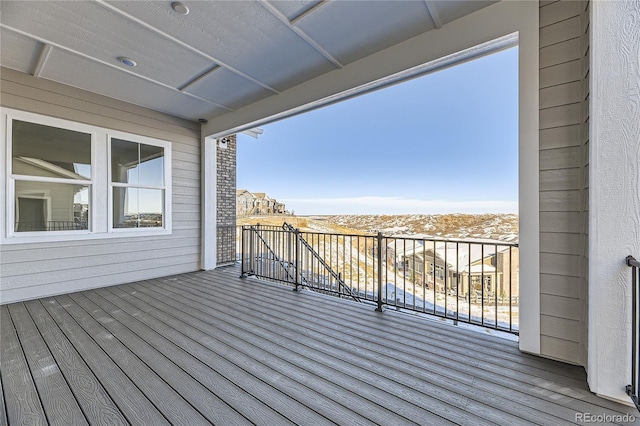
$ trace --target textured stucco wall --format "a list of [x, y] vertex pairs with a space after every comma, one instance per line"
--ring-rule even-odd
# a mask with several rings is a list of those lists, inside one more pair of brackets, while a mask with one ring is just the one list
[[631, 274], [623, 259], [630, 254], [640, 258], [640, 11], [640, 1], [593, 1], [592, 5], [591, 28], [591, 110], [589, 231], [589, 307], [588, 378], [591, 390], [600, 395], [629, 402], [623, 388], [630, 382], [631, 322]]

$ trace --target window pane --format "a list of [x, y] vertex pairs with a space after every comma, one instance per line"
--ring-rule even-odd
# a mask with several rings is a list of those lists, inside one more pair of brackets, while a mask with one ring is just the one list
[[91, 179], [91, 138], [90, 134], [16, 120], [12, 121], [12, 174], [77, 179]]
[[139, 174], [138, 166], [139, 164], [139, 144], [124, 140], [111, 138], [111, 160], [112, 182], [135, 184], [139, 183], [138, 173]]
[[120, 228], [159, 227], [163, 227], [163, 216], [164, 190], [159, 190], [113, 187], [113, 228]]
[[163, 170], [164, 166], [164, 148], [114, 138], [111, 140], [112, 182], [114, 182], [152, 186], [164, 186]]
[[15, 232], [51, 231], [82, 230], [88, 230], [88, 224], [90, 207], [89, 198], [89, 186], [81, 185], [40, 182], [15, 181]]
[[156, 186], [164, 186], [164, 181], [163, 175], [164, 167], [164, 148], [150, 145], [140, 144], [139, 182], [141, 185]]

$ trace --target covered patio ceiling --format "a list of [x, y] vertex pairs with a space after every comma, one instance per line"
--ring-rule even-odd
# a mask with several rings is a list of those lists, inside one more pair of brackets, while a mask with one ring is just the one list
[[[86, 2], [30, 1], [2, 1], [0, 5], [1, 19], [0, 65], [26, 73], [191, 120], [206, 119], [229, 116], [260, 101], [275, 105], [269, 112], [243, 114], [237, 119], [222, 120], [221, 127], [211, 128], [207, 134], [229, 129], [247, 121], [308, 102], [300, 96], [282, 96], [297, 89], [300, 94], [314, 80], [324, 77], [335, 83], [335, 90], [323, 91], [323, 95], [341, 92], [372, 80], [362, 69], [375, 67], [375, 63], [365, 60], [389, 48], [427, 34], [442, 32], [441, 38], [452, 38], [446, 30], [460, 20], [485, 8], [496, 1], [346, 1], [310, 0], [288, 1], [182, 1], [189, 10], [185, 15], [169, 1], [99, 1]], [[436, 57], [441, 56], [441, 42], [437, 37], [425, 47]], [[138, 64], [133, 67], [120, 63], [119, 57], [131, 58]], [[318, 99], [319, 94], [311, 90], [309, 95]]]

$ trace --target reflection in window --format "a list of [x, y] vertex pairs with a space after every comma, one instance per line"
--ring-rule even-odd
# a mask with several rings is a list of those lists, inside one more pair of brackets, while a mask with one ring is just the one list
[[127, 183], [132, 185], [151, 186], [163, 186], [164, 179], [163, 175], [164, 167], [164, 148], [156, 146], [149, 145], [113, 138], [111, 140], [111, 162], [112, 182], [117, 183]]
[[92, 134], [17, 120], [13, 120], [11, 138], [11, 173], [15, 194], [13, 210], [14, 214], [14, 232], [68, 231], [89, 229], [90, 198], [92, 169], [91, 158]]
[[164, 228], [164, 199], [165, 195], [164, 168], [164, 147], [139, 143], [120, 139], [111, 138], [111, 172], [113, 228]]
[[15, 232], [88, 230], [89, 214], [89, 185], [28, 181], [15, 181]]
[[126, 187], [113, 187], [113, 228], [142, 228], [163, 227], [163, 216], [164, 194], [164, 190], [149, 189]]
[[124, 187], [113, 187], [113, 228], [163, 228], [163, 219], [164, 191], [159, 189], [151, 189]]
[[13, 119], [12, 126], [12, 174], [18, 175], [85, 180], [91, 179], [91, 134], [84, 133], [38, 124]]

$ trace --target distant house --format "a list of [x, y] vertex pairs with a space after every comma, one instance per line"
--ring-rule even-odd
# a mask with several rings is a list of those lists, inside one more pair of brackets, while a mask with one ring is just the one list
[[244, 189], [238, 189], [236, 192], [236, 213], [238, 216], [249, 215], [285, 214], [287, 213], [285, 204], [278, 201], [270, 197], [265, 192], [253, 193]]
[[256, 197], [250, 192], [244, 189], [237, 189], [236, 192], [236, 215], [239, 216], [250, 214], [252, 214], [254, 211], [256, 201]]
[[268, 214], [273, 213], [273, 200], [266, 195], [266, 193], [256, 193], [252, 194], [256, 197], [256, 209], [255, 214]]
[[286, 208], [284, 203], [281, 203], [274, 200], [274, 213], [279, 214], [285, 214], [286, 212]]
[[396, 268], [414, 283], [423, 285], [430, 289], [436, 288], [438, 292], [456, 293], [465, 298], [482, 298], [501, 301], [506, 303], [512, 298], [518, 297], [518, 286], [509, 284], [518, 282], [519, 265], [517, 247], [503, 246], [488, 244], [483, 246], [479, 243], [456, 243], [435, 245], [437, 247], [426, 247], [422, 241], [417, 241], [409, 247], [399, 247], [393, 243], [387, 246], [387, 264]]

